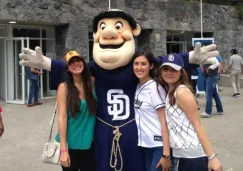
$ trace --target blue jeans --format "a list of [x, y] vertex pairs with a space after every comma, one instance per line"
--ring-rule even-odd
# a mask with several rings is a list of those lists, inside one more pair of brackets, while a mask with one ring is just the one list
[[199, 158], [179, 158], [179, 166], [178, 171], [208, 171], [208, 161], [207, 157], [201, 157]]
[[[142, 147], [141, 146], [142, 150], [142, 151], [144, 158], [146, 171], [162, 171], [162, 168], [160, 167], [156, 169], [156, 166], [157, 164], [160, 160], [163, 154], [163, 147], [146, 148]], [[171, 167], [171, 171], [177, 171], [172, 168]]]
[[173, 157], [172, 158], [172, 166], [170, 171], [178, 171], [177, 165], [178, 165], [179, 158]]
[[216, 86], [218, 79], [217, 75], [212, 77], [206, 77], [206, 107], [205, 112], [210, 115], [212, 114], [212, 102], [213, 98], [214, 98], [216, 105], [217, 111], [219, 112], [223, 112], [223, 109], [221, 101], [219, 95], [217, 91]]
[[28, 104], [32, 104], [32, 99], [34, 95], [34, 102], [36, 103], [38, 102], [39, 88], [38, 80], [29, 79], [31, 80], [29, 80], [30, 82], [30, 88], [29, 93]]

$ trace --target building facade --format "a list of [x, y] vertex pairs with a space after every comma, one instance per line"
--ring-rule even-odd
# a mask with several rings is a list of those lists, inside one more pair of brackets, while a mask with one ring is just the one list
[[[93, 42], [92, 31], [92, 18], [100, 12], [108, 9], [108, 0], [43, 0], [39, 1], [29, 0], [0, 0], [0, 56], [1, 60], [0, 67], [0, 98], [10, 103], [23, 103], [27, 100], [28, 92], [28, 83], [25, 78], [25, 68], [18, 65], [19, 60], [18, 55], [23, 47], [27, 47], [32, 49], [36, 46], [40, 46], [43, 50], [44, 55], [53, 58], [62, 59], [65, 53], [69, 50], [74, 49], [78, 51], [88, 60], [92, 60], [92, 46]], [[143, 29], [141, 35], [136, 39], [137, 47], [147, 46], [153, 51], [156, 56], [187, 51], [187, 48], [192, 45], [192, 38], [201, 37], [200, 12], [200, 3], [186, 0], [111, 0], [111, 7], [121, 9], [129, 13], [134, 16]], [[243, 23], [235, 6], [203, 3], [203, 37], [213, 37], [220, 53], [223, 59], [227, 60], [229, 56], [229, 50], [232, 48], [238, 48], [240, 54], [243, 54]], [[40, 93], [41, 98], [47, 98], [55, 95], [55, 91], [49, 89], [50, 78], [48, 72], [44, 72], [40, 79], [41, 90]], [[17, 23], [10, 23], [11, 21]]]

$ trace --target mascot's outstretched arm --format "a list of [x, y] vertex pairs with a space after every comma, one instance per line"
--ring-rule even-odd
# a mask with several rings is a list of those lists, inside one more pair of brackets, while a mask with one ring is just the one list
[[52, 80], [50, 85], [50, 89], [53, 90], [57, 90], [58, 87], [61, 82], [63, 82], [64, 77], [63, 75], [65, 67], [65, 64], [63, 60], [59, 60], [51, 59], [47, 57], [42, 55], [42, 51], [40, 47], [36, 46], [38, 47], [35, 47], [35, 51], [32, 50], [27, 48], [22, 49], [22, 53], [19, 54], [20, 59], [21, 59], [19, 63], [20, 65], [25, 66], [41, 69], [45, 70], [50, 71], [51, 76]]
[[51, 70], [51, 59], [47, 57], [42, 55], [42, 51], [40, 47], [36, 46], [38, 47], [35, 47], [35, 51], [31, 50], [32, 49], [24, 48], [22, 49], [22, 53], [19, 54], [20, 60], [19, 64], [23, 66], [27, 66], [35, 68], [42, 69], [49, 71]]
[[[42, 53], [41, 48], [37, 46], [34, 51], [30, 49], [26, 48], [22, 49], [22, 53], [19, 54], [20, 60], [19, 64], [23, 66], [27, 66], [46, 70], [51, 72], [52, 80], [51, 89], [57, 89], [58, 85], [62, 82], [63, 78], [63, 75], [61, 74], [64, 70], [64, 65], [65, 67], [64, 61], [60, 60], [51, 59], [47, 57], [42, 55]], [[185, 68], [188, 72], [189, 70], [189, 63], [192, 64], [215, 64], [216, 58], [214, 57], [219, 55], [218, 51], [216, 51], [216, 45], [214, 44], [202, 47], [200, 43], [196, 43], [194, 51], [182, 53], [180, 54], [183, 58], [185, 64]], [[158, 62], [162, 63], [163, 57], [161, 56], [162, 57], [158, 57]]]
[[[22, 49], [22, 53], [19, 54], [20, 59], [21, 59], [19, 63], [21, 66], [27, 66], [45, 70], [49, 71], [53, 71], [52, 68], [52, 62], [57, 63], [56, 59], [51, 59], [47, 57], [42, 55], [42, 53], [41, 48], [37, 46], [34, 51], [30, 49], [26, 48]], [[219, 55], [219, 53], [216, 49], [216, 45], [212, 44], [207, 46], [201, 47], [201, 46], [200, 42], [196, 43], [195, 48], [193, 51], [189, 52], [189, 59], [188, 59], [190, 64], [215, 64], [215, 60], [214, 58]], [[187, 55], [188, 57], [188, 53], [183, 53], [180, 55], [184, 57], [182, 58], [186, 58]], [[59, 61], [57, 65], [64, 66], [64, 62]], [[161, 59], [162, 61], [162, 56]]]
[[[197, 42], [193, 51], [189, 52], [189, 63], [194, 64], [215, 64], [215, 58], [215, 57], [219, 55], [219, 53], [220, 52], [216, 51], [216, 46], [217, 45], [213, 44], [207, 46], [201, 47], [201, 43]], [[213, 56], [214, 58], [212, 58]]]
[[[218, 57], [219, 53], [220, 52], [216, 51], [216, 46], [217, 45], [213, 44], [207, 46], [201, 47], [201, 43], [199, 42], [197, 42], [193, 51], [189, 52], [180, 53], [179, 55], [182, 56], [182, 57], [184, 61], [184, 67], [187, 72], [191, 71], [190, 70], [190, 68], [189, 64], [215, 64], [217, 60], [216, 57], [217, 55]], [[157, 59], [158, 64], [163, 62], [163, 56], [159, 56]]]

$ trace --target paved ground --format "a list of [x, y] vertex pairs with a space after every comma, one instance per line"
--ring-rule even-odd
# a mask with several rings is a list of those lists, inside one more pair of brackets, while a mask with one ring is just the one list
[[[32, 108], [28, 108], [23, 105], [17, 105], [1, 103], [3, 108], [3, 116], [5, 127], [5, 133], [0, 139], [0, 171], [57, 171], [61, 170], [59, 166], [55, 166], [48, 164], [43, 164], [41, 161], [41, 155], [45, 141], [48, 139], [49, 125], [52, 116], [53, 108], [55, 103], [55, 99], [43, 100], [44, 104], [41, 106], [37, 106]], [[209, 137], [219, 158], [223, 164], [225, 169], [232, 168], [236, 171], [243, 171], [243, 133], [240, 131], [243, 130], [243, 96], [239, 98], [235, 99], [231, 97], [232, 89], [224, 87], [222, 92], [220, 92], [221, 98], [223, 102], [225, 112], [223, 116], [215, 115], [211, 118], [201, 119], [207, 131]], [[204, 98], [199, 100], [201, 111], [204, 111], [205, 102]]]

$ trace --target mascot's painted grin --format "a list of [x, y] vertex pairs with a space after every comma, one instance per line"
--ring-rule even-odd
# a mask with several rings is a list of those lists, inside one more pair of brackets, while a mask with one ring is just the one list
[[122, 44], [116, 45], [104, 45], [100, 44], [100, 48], [103, 49], [117, 49], [123, 46], [124, 44], [123, 42]]
[[140, 34], [141, 30], [139, 26], [135, 24], [136, 28], [133, 30], [131, 27], [128, 21], [122, 18], [115, 18], [111, 19], [109, 18], [100, 19], [97, 25], [97, 31], [93, 33], [94, 41], [93, 49], [93, 53], [94, 59], [96, 63], [101, 65], [102, 66], [106, 69], [110, 70], [124, 66], [128, 64], [131, 60], [131, 55], [132, 57], [135, 51], [135, 45], [134, 36], [136, 36]]

